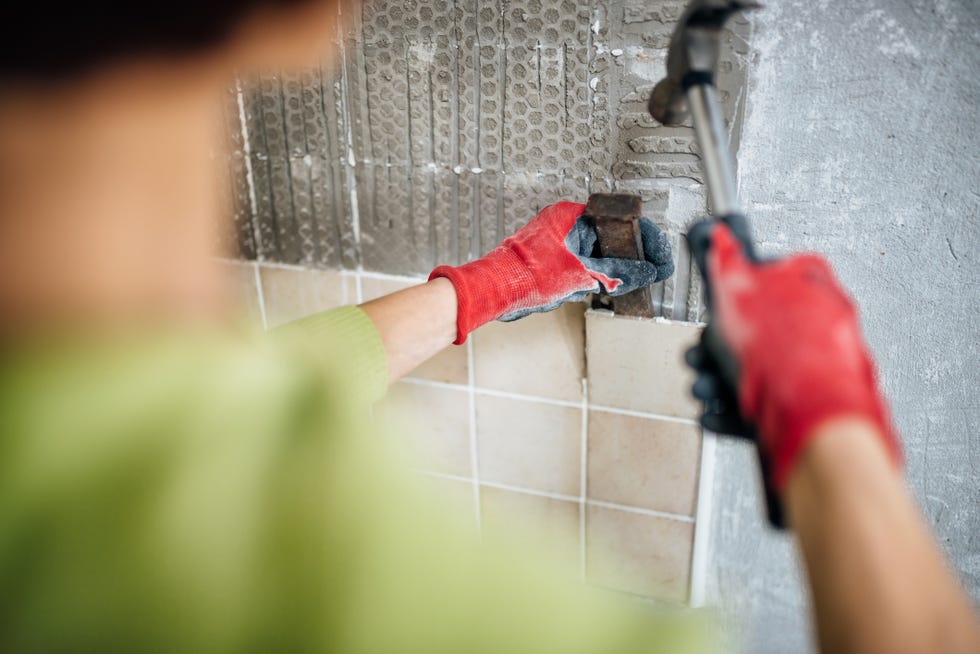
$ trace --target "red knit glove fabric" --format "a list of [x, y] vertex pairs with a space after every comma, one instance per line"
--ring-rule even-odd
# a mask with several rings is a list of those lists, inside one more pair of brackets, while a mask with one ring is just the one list
[[545, 208], [525, 226], [484, 257], [459, 267], [438, 266], [428, 278], [445, 277], [452, 282], [457, 292], [458, 304], [456, 345], [464, 343], [469, 333], [481, 325], [518, 310], [551, 305], [577, 293], [598, 291], [600, 281], [607, 290], [613, 291], [621, 284], [620, 280], [589, 269], [566, 247], [566, 239], [585, 207], [582, 203], [560, 202]]
[[714, 229], [707, 262], [712, 288], [713, 311], [722, 335], [740, 364], [738, 396], [741, 413], [758, 426], [760, 444], [769, 456], [772, 466], [772, 481], [777, 492], [782, 492], [792, 471], [817, 427], [829, 419], [848, 416], [865, 418], [878, 425], [885, 448], [896, 466], [900, 466], [904, 457], [885, 402], [879, 391], [874, 365], [861, 336], [856, 308], [836, 279], [825, 259], [811, 253], [765, 263], [750, 263], [727, 227], [720, 225]]
[[428, 278], [444, 277], [453, 283], [459, 304], [456, 321], [456, 345], [462, 345], [474, 329], [513, 311], [552, 304], [575, 293], [597, 291], [599, 279], [610, 290], [615, 289], [621, 281], [586, 269], [579, 260], [565, 245], [565, 239], [586, 206], [576, 202], [559, 202], [545, 208], [518, 232], [506, 239], [484, 257], [458, 267], [438, 266]]

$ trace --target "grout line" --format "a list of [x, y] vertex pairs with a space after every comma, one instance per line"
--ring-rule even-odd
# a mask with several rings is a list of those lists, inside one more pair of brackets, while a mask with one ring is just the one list
[[264, 298], [264, 292], [261, 278], [259, 262], [253, 262], [255, 280], [258, 299], [258, 303], [263, 329], [268, 331], [268, 323]]
[[616, 315], [611, 311], [606, 309], [598, 309], [586, 308], [586, 315], [598, 316], [602, 319], [611, 320], [619, 320], [646, 323], [672, 325], [686, 327], [703, 327], [706, 323], [702, 321], [696, 321], [668, 318], [661, 316], [656, 316], [652, 318], [636, 317]]
[[709, 545], [711, 522], [713, 483], [715, 459], [716, 436], [702, 431], [701, 463], [699, 475], [695, 530], [692, 548], [691, 566], [689, 578], [689, 604], [693, 607], [700, 607], [705, 605]]
[[359, 272], [366, 278], [390, 281], [407, 282], [425, 282], [425, 276], [398, 275], [375, 271], [363, 270]]
[[[425, 281], [425, 277], [421, 275], [417, 276], [392, 274], [376, 271], [338, 267], [323, 268], [297, 264], [293, 264], [274, 261], [262, 261], [262, 265], [271, 268], [299, 271], [332, 272], [342, 275], [360, 275], [366, 278], [371, 279], [409, 283], [421, 283]], [[255, 260], [248, 260], [232, 257], [215, 256], [214, 259], [228, 263], [250, 263]]]
[[474, 503], [475, 509], [477, 533], [482, 533], [481, 498], [480, 490], [479, 471], [478, 443], [476, 426], [474, 352], [472, 337], [466, 342], [468, 367], [468, 388], [469, 422], [471, 454], [471, 465], [473, 477]]
[[243, 147], [243, 155], [246, 173], [246, 181], [248, 190], [251, 213], [250, 225], [255, 241], [257, 259], [263, 255], [263, 246], [261, 240], [261, 231], [258, 225], [259, 220], [254, 180], [254, 175], [251, 158], [251, 148], [245, 108], [243, 91], [240, 78], [236, 75], [235, 82], [236, 94]]
[[355, 262], [359, 263], [361, 259], [360, 242], [360, 222], [356, 172], [352, 122], [351, 118], [347, 52], [343, 31], [344, 21], [342, 9], [342, 3], [338, 3], [337, 38], [340, 53], [341, 119], [344, 123], [344, 134], [347, 153], [346, 162], [346, 169], [351, 216], [351, 228], [355, 251]]
[[650, 418], [664, 421], [690, 425], [695, 426], [699, 426], [698, 422], [692, 419], [677, 417], [631, 410], [592, 404], [590, 408], [595, 411], [610, 413], [641, 418]]
[[[355, 280], [356, 292], [356, 298], [350, 298], [345, 286], [342, 303], [347, 304], [355, 300], [358, 305], [363, 302], [362, 278], [417, 284], [425, 283], [425, 278], [390, 274], [360, 269], [355, 270], [342, 268], [321, 268], [271, 261], [246, 260], [238, 258], [220, 257], [212, 257], [218, 261], [231, 264], [259, 264], [268, 268], [304, 272], [333, 273], [345, 278], [350, 277]], [[466, 387], [461, 385], [454, 385], [462, 388]]]
[[654, 517], [658, 517], [686, 523], [693, 523], [695, 518], [688, 516], [638, 507], [632, 507], [604, 501], [590, 499], [586, 501], [587, 505], [635, 513]]
[[473, 479], [469, 477], [434, 471], [418, 468], [413, 468], [412, 471], [421, 474], [432, 477], [457, 481], [473, 484]]
[[[573, 408], [580, 408], [582, 403], [555, 399], [476, 387], [474, 386], [474, 392], [478, 395], [492, 396], [531, 402], [541, 403]], [[412, 377], [405, 377], [401, 381], [413, 384], [453, 390], [468, 390], [469, 385], [463, 385], [447, 382], [442, 382]]]
[[[579, 504], [583, 501], [581, 496], [577, 496], [523, 487], [510, 484], [483, 480], [479, 481], [468, 477], [433, 471], [419, 468], [414, 471], [435, 477], [477, 484], [479, 486]], [[583, 502], [587, 506], [594, 506], [687, 523], [694, 523], [694, 518], [688, 516], [638, 507], [634, 507], [592, 499], [587, 499]]]
[[341, 271], [341, 302], [342, 306], [347, 306], [350, 302], [349, 294], [348, 285], [347, 281], [350, 276], [346, 271]]
[[[576, 402], [526, 394], [478, 387], [474, 387], [474, 392], [478, 395], [490, 396], [574, 408], [582, 408], [582, 402]], [[676, 417], [593, 404], [588, 404], [588, 410], [677, 423], [695, 426], [699, 426], [698, 422], [692, 419]], [[448, 382], [443, 382], [415, 377], [405, 377], [400, 381], [411, 384], [456, 390], [468, 390], [470, 386]]]
[[535, 496], [575, 503], [579, 503], [580, 497], [576, 496], [535, 489], [526, 488], [504, 483], [485, 481], [479, 483], [485, 487], [514, 492]]
[[573, 408], [581, 408], [583, 403], [535, 396], [483, 388], [475, 388], [475, 392], [480, 395], [505, 398], [528, 402], [533, 402], [557, 406]]
[[582, 579], [586, 580], [586, 512], [587, 490], [587, 461], [588, 439], [588, 413], [589, 409], [588, 398], [588, 377], [582, 377], [582, 400], [580, 458], [580, 493], [579, 504], [580, 572]]
[[335, 268], [331, 267], [325, 268], [315, 267], [307, 265], [284, 263], [282, 262], [269, 260], [259, 262], [264, 266], [271, 268], [307, 272], [322, 272], [327, 273], [332, 272], [340, 274], [346, 271], [342, 268]]
[[237, 256], [230, 256], [212, 255], [211, 260], [227, 264], [235, 264], [249, 266], [257, 261], [257, 259], [250, 259]]
[[469, 389], [469, 384], [460, 384], [438, 381], [406, 376], [399, 381], [406, 383], [422, 386], [428, 386], [437, 388], [441, 388], [453, 390], [461, 390], [465, 391]]

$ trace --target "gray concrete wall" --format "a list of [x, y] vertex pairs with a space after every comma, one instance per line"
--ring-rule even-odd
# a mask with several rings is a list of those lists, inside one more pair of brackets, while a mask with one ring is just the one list
[[[826, 254], [859, 304], [868, 341], [877, 356], [883, 384], [905, 441], [910, 487], [975, 602], [980, 602], [980, 194], [980, 138], [977, 106], [980, 101], [980, 8], [973, 0], [896, 2], [885, 0], [851, 3], [805, 0], [775, 0], [754, 17], [751, 81], [739, 163], [741, 194], [762, 250], [774, 254], [810, 249]], [[763, 529], [750, 452], [735, 444], [721, 443], [717, 452], [709, 587], [713, 598], [725, 606], [733, 639], [747, 652], [806, 652], [811, 643], [800, 576], [790, 541]]]

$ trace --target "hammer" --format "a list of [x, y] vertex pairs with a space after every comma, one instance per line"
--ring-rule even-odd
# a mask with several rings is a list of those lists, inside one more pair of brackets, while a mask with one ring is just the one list
[[[667, 76], [656, 85], [651, 94], [648, 107], [652, 116], [663, 125], [678, 125], [691, 115], [700, 150], [713, 215], [723, 220], [727, 216], [739, 213], [732, 161], [714, 83], [714, 75], [718, 65], [721, 34], [724, 25], [732, 15], [742, 10], [758, 8], [759, 4], [737, 0], [691, 0], [681, 17], [670, 42], [667, 61]], [[743, 238], [743, 244], [750, 247], [747, 230]]]
[[[726, 224], [741, 244], [747, 258], [757, 262], [747, 221], [739, 209], [732, 159], [714, 82], [719, 57], [722, 31], [727, 20], [737, 12], [759, 8], [757, 3], [739, 0], [693, 0], [687, 5], [671, 38], [667, 61], [667, 76], [654, 87], [648, 105], [651, 115], [663, 125], [678, 125], [691, 116], [701, 153], [712, 217], [694, 224], [688, 231], [687, 238], [705, 285], [704, 301], [710, 311], [711, 301], [706, 262], [712, 226], [718, 221]], [[724, 401], [737, 404], [735, 389], [739, 378], [739, 364], [725, 344], [715, 323], [709, 319], [701, 339], [717, 362], [720, 373], [727, 387]], [[769, 521], [777, 528], [785, 525], [778, 497], [766, 481], [765, 490]], [[757, 447], [763, 480], [769, 479], [769, 461]], [[744, 424], [737, 434], [754, 440], [756, 436], [754, 426]]]

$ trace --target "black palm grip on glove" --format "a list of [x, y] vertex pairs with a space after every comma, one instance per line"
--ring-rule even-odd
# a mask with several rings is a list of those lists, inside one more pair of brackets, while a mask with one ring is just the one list
[[639, 220], [643, 250], [643, 259], [628, 259], [599, 256], [597, 244], [598, 238], [593, 218], [583, 215], [578, 217], [565, 239], [565, 246], [579, 261], [586, 270], [596, 274], [599, 279], [613, 280], [618, 284], [614, 287], [608, 286], [601, 281], [595, 286], [558, 299], [546, 305], [516, 310], [501, 316], [499, 320], [507, 322], [522, 318], [532, 313], [552, 310], [567, 302], [578, 302], [600, 290], [612, 296], [619, 296], [667, 279], [675, 272], [670, 244], [666, 235], [650, 220], [641, 216]]
[[[769, 521], [775, 527], [784, 529], [785, 523], [781, 505], [770, 483], [770, 464], [766, 455], [758, 445], [755, 426], [743, 417], [739, 409], [738, 396], [739, 363], [726, 344], [716, 321], [710, 319], [698, 343], [685, 354], [686, 361], [698, 374], [692, 389], [693, 396], [703, 401], [703, 411], [700, 421], [704, 429], [717, 433], [746, 438], [755, 442], [764, 483]], [[707, 267], [707, 255], [711, 245], [711, 232], [719, 222], [725, 224], [741, 244], [748, 260], [758, 262], [753, 249], [746, 219], [741, 214], [733, 214], [714, 219], [704, 220], [693, 225], [687, 234], [690, 248], [703, 280], [705, 304], [710, 312], [712, 303], [712, 290]]]

